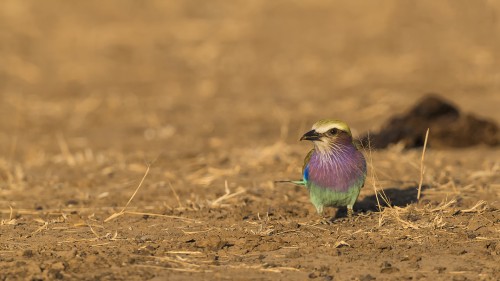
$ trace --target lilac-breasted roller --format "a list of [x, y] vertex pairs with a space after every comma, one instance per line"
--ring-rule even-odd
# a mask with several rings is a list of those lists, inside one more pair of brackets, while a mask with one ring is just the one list
[[308, 189], [311, 201], [319, 214], [322, 214], [324, 207], [336, 207], [347, 206], [348, 217], [351, 217], [353, 213], [353, 207], [364, 184], [367, 171], [365, 158], [353, 141], [350, 129], [346, 123], [338, 120], [325, 119], [319, 121], [314, 124], [311, 130], [303, 135], [300, 140], [308, 140], [313, 142], [314, 148], [309, 152], [305, 158], [303, 168], [303, 180], [293, 182], [297, 184], [304, 185]]

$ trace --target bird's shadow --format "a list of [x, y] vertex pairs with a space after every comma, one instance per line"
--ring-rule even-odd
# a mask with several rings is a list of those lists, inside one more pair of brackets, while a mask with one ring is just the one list
[[[403, 189], [399, 187], [394, 187], [384, 188], [384, 192], [390, 202], [391, 206], [405, 207], [410, 204], [417, 202], [418, 186], [411, 186]], [[378, 212], [379, 210], [377, 199], [376, 195], [372, 195], [366, 197], [359, 201], [354, 205], [354, 209], [355, 213], [359, 213]], [[347, 210], [344, 208], [339, 208], [336, 213], [332, 220], [343, 218], [347, 217]], [[382, 207], [387, 206], [386, 202], [382, 199], [380, 193], [378, 199]], [[429, 187], [425, 186], [422, 186], [422, 191]]]

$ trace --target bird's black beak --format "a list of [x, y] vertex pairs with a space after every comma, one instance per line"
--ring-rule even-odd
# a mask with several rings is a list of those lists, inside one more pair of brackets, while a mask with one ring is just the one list
[[312, 141], [319, 140], [320, 138], [320, 134], [315, 131], [316, 130], [311, 130], [303, 135], [300, 139], [300, 141], [304, 140], [308, 140]]

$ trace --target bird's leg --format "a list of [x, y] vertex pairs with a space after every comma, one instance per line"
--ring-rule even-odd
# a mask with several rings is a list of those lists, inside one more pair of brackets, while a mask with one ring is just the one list
[[318, 224], [323, 224], [327, 225], [331, 224], [331, 222], [329, 218], [323, 214], [323, 206], [316, 206], [316, 209], [318, 213], [321, 217], [321, 218], [318, 222]]
[[323, 215], [323, 210], [324, 210], [322, 205], [317, 205], [319, 206], [315, 206], [318, 214], [321, 216]]
[[352, 205], [348, 205], [347, 208], [347, 214], [348, 218], [352, 218], [353, 216], [353, 207]]

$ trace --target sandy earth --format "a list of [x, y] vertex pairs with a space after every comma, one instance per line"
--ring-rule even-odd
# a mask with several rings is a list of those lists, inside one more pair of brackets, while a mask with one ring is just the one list
[[[460, 149], [437, 149], [429, 147], [425, 155], [424, 186], [420, 202], [416, 202], [422, 149], [403, 150], [401, 145], [365, 153], [370, 162], [368, 179], [355, 208], [357, 216], [349, 221], [344, 210], [326, 209], [332, 218], [329, 225], [321, 224], [304, 188], [274, 183], [275, 179], [300, 179], [301, 162], [311, 145], [297, 141], [317, 119], [332, 117], [347, 120], [356, 136], [379, 128], [391, 115], [403, 112], [428, 92], [438, 92], [463, 110], [500, 123], [499, 62], [500, 5], [484, 3], [419, 1], [413, 4], [396, 1], [345, 4], [322, 1], [150, 1], [86, 1], [70, 4], [66, 1], [1, 1], [0, 12], [0, 280], [183, 280], [188, 279], [275, 280], [500, 280], [500, 148], [483, 146]], [[121, 212], [147, 172], [145, 179], [131, 203]], [[382, 189], [389, 202], [382, 199]]]

